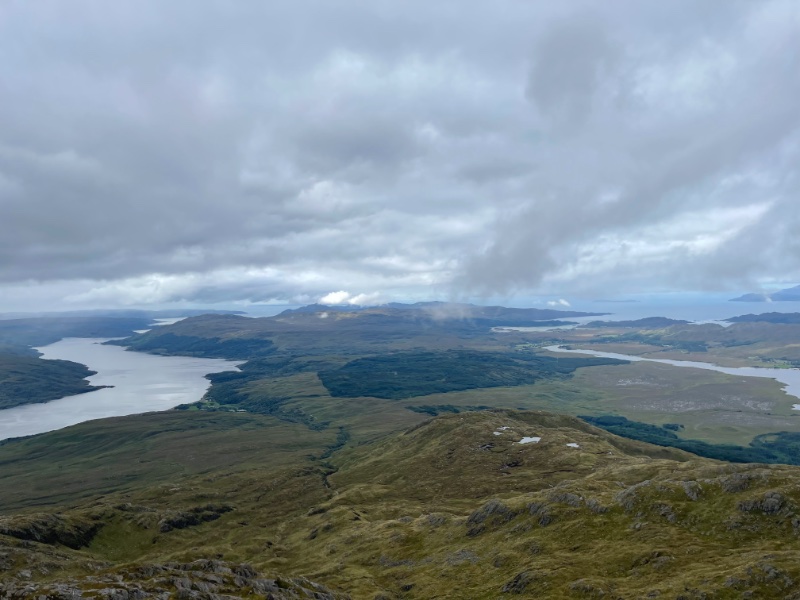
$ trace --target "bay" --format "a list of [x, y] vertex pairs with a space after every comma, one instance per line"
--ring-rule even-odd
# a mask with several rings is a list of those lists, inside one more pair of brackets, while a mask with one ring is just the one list
[[237, 370], [240, 362], [218, 359], [160, 356], [128, 351], [119, 346], [102, 345], [108, 339], [92, 338], [65, 338], [58, 342], [38, 348], [45, 359], [61, 359], [81, 363], [98, 373], [88, 378], [92, 385], [112, 387], [38, 404], [30, 404], [0, 411], [0, 440], [46, 432], [89, 420], [171, 409], [180, 404], [197, 401], [203, 396], [211, 383], [203, 376], [210, 373]]

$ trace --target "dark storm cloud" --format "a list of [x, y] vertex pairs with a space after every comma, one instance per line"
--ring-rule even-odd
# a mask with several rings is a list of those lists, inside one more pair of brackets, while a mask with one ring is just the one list
[[314, 299], [334, 290], [394, 295], [471, 290], [718, 287], [756, 279], [798, 276], [797, 195], [800, 18], [795, 2], [621, 2], [600, 6], [595, 3], [361, 2], [83, 2], [7, 2], [0, 7], [0, 284], [9, 302], [24, 302], [27, 296], [87, 303]]

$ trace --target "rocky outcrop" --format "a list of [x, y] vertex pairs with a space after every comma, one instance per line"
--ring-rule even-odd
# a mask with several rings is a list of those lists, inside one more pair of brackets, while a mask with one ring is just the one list
[[110, 600], [141, 600], [153, 598], [163, 600], [174, 598], [181, 600], [221, 600], [255, 596], [272, 600], [293, 600], [304, 599], [327, 600], [349, 600], [349, 596], [333, 591], [326, 587], [304, 578], [264, 577], [248, 564], [235, 564], [217, 560], [203, 560], [186, 563], [151, 564], [58, 583], [35, 583], [19, 580], [0, 583], [0, 598], [11, 600], [44, 599], [53, 600], [87, 598]]
[[166, 514], [159, 522], [159, 530], [164, 533], [177, 529], [183, 529], [218, 519], [221, 515], [233, 510], [233, 508], [227, 505], [210, 505], [194, 507], [185, 511], [177, 511]]
[[77, 549], [87, 546], [102, 527], [101, 522], [72, 518], [68, 519], [56, 514], [38, 514], [33, 515], [6, 517], [0, 517], [0, 533], [20, 540], [31, 541], [52, 545], [59, 544], [70, 548]]

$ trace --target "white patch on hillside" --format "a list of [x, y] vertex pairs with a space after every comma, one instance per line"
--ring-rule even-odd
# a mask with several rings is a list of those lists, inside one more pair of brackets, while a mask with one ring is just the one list
[[541, 437], [537, 437], [533, 436], [534, 437], [524, 437], [518, 442], [517, 443], [521, 444], [538, 443], [541, 441]]
[[567, 443], [566, 445], [567, 447], [576, 448], [580, 448], [580, 445], [577, 443], [572, 442], [574, 443]]

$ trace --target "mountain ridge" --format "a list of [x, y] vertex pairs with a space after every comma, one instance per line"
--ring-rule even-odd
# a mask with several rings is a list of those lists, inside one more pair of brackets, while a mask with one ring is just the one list
[[466, 303], [435, 301], [427, 301], [409, 304], [393, 302], [381, 305], [370, 306], [313, 304], [294, 309], [288, 309], [280, 313], [278, 317], [304, 313], [350, 313], [397, 314], [393, 311], [420, 311], [435, 320], [461, 320], [496, 321], [496, 325], [512, 325], [545, 321], [561, 318], [607, 315], [611, 313], [602, 313], [552, 309], [528, 308], [515, 308], [499, 306], [485, 306]]

